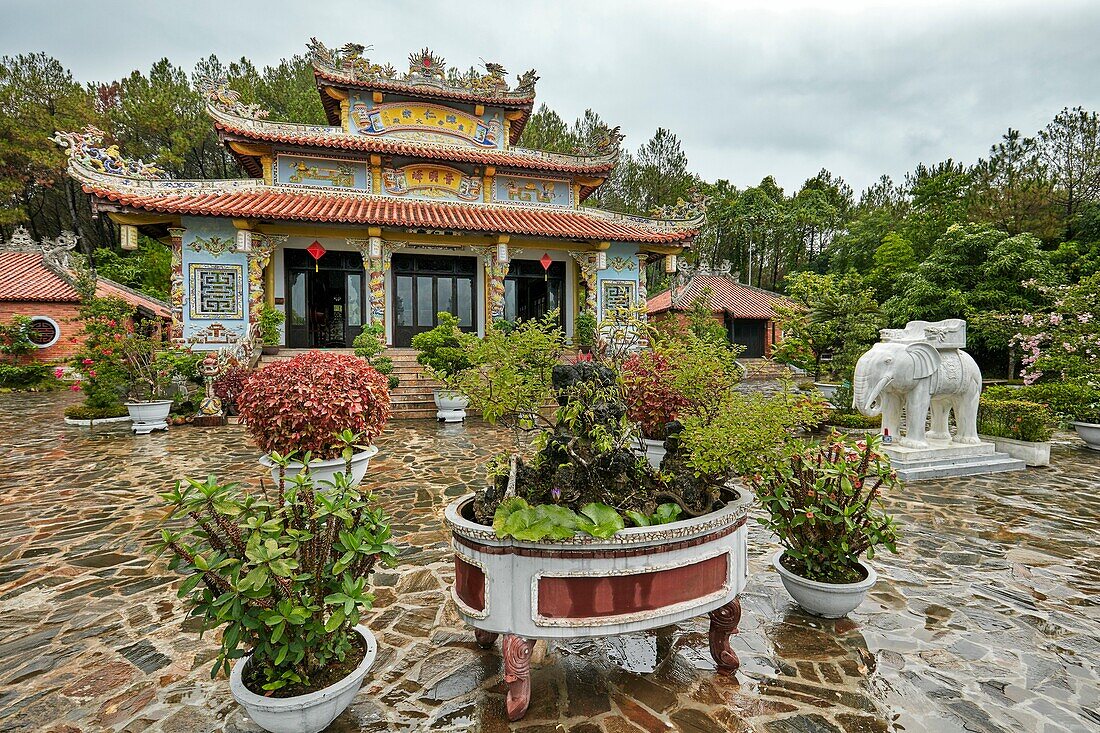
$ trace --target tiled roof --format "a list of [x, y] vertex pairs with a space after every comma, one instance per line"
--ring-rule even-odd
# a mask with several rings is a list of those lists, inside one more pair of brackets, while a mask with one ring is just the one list
[[545, 153], [523, 149], [509, 151], [440, 144], [433, 145], [392, 138], [378, 138], [327, 130], [323, 132], [312, 126], [233, 120], [226, 115], [215, 117], [215, 127], [222, 133], [252, 140], [280, 144], [386, 154], [542, 171], [597, 174], [609, 172], [615, 165], [615, 156], [608, 155], [588, 157]]
[[389, 91], [408, 95], [432, 97], [476, 104], [489, 104], [512, 107], [529, 108], [534, 105], [535, 93], [523, 94], [515, 92], [487, 95], [446, 87], [419, 84], [415, 85], [396, 80], [374, 79], [362, 80], [352, 76], [314, 66], [314, 74], [318, 79], [342, 86], [348, 86], [371, 90]]
[[216, 182], [175, 189], [168, 188], [173, 182], [150, 182], [147, 189], [111, 188], [103, 183], [108, 177], [102, 176], [96, 180], [85, 179], [83, 190], [101, 200], [115, 202], [126, 207], [164, 213], [262, 219], [361, 224], [557, 237], [575, 239], [592, 239], [649, 243], [682, 243], [694, 237], [699, 228], [692, 223], [663, 222], [629, 217], [596, 210], [574, 209], [569, 210], [517, 206], [407, 200], [348, 192], [332, 193], [323, 190], [259, 185], [218, 188]]
[[670, 310], [686, 310], [699, 298], [705, 296], [707, 304], [713, 312], [725, 312], [736, 318], [772, 320], [777, 316], [772, 308], [773, 302], [788, 300], [783, 296], [773, 292], [742, 284], [727, 276], [717, 275], [695, 275], [684, 286], [659, 293], [648, 300], [648, 313], [655, 314]]
[[0, 301], [79, 302], [79, 295], [69, 280], [56, 272], [47, 265], [42, 254], [31, 252], [0, 252]]
[[161, 318], [169, 319], [171, 314], [167, 303], [134, 290], [114, 281], [101, 277], [96, 280], [96, 295], [100, 297], [119, 297], [134, 306], [148, 311]]

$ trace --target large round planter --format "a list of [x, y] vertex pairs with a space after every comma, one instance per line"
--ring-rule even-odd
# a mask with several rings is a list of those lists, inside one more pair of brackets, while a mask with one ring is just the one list
[[155, 400], [147, 402], [125, 402], [132, 425], [131, 429], [136, 434], [148, 434], [155, 430], [168, 430], [167, 419], [173, 404], [173, 400]]
[[786, 569], [780, 561], [785, 550], [779, 550], [773, 557], [772, 564], [780, 575], [784, 587], [799, 606], [812, 615], [831, 619], [842, 618], [859, 606], [877, 579], [877, 575], [871, 567], [863, 562], [859, 563], [866, 573], [865, 579], [857, 583], [845, 584], [831, 584], [806, 579]]
[[529, 542], [497, 537], [492, 528], [472, 521], [472, 494], [451, 503], [444, 512], [455, 553], [455, 581], [451, 592], [460, 617], [473, 628], [482, 646], [491, 645], [499, 634], [505, 634], [502, 650], [509, 689], [506, 705], [510, 720], [518, 720], [526, 712], [530, 691], [530, 653], [534, 640], [608, 636], [667, 626], [704, 613], [710, 614], [709, 649], [720, 671], [733, 674], [740, 662], [729, 644], [729, 635], [735, 632], [741, 614], [738, 596], [747, 581], [747, 512], [752, 497], [746, 492], [722, 509], [702, 517], [657, 526], [625, 529], [608, 539], [580, 536], [560, 541]]
[[1093, 450], [1100, 451], [1100, 424], [1075, 421], [1070, 423], [1072, 424], [1080, 438], [1085, 442], [1087, 447]]
[[462, 422], [466, 417], [465, 409], [469, 404], [469, 398], [457, 391], [442, 389], [434, 389], [433, 395], [437, 410], [437, 419], [445, 423]]
[[[347, 469], [345, 461], [341, 458], [326, 460], [311, 460], [309, 464], [309, 471], [318, 485], [334, 484], [336, 474], [343, 474]], [[354, 454], [350, 463], [350, 475], [347, 482], [349, 486], [358, 486], [363, 479], [368, 468], [370, 459], [378, 453], [378, 447], [373, 445], [365, 450]], [[280, 468], [267, 454], [258, 459], [262, 465], [270, 470], [273, 482], [278, 486]], [[303, 470], [303, 463], [296, 461], [291, 461], [284, 470], [285, 479], [291, 479]]]
[[280, 351], [281, 346], [277, 345], [261, 345], [261, 354], [270, 356], [273, 355], [277, 355]]
[[374, 663], [377, 652], [377, 642], [371, 631], [362, 625], [358, 625], [353, 628], [365, 640], [366, 652], [362, 661], [353, 672], [331, 686], [306, 695], [283, 698], [268, 697], [256, 694], [248, 690], [243, 683], [242, 676], [250, 661], [250, 657], [245, 658], [233, 667], [230, 676], [230, 684], [232, 695], [245, 709], [254, 722], [264, 729], [273, 733], [317, 733], [325, 728], [351, 704], [365, 677]]
[[818, 390], [829, 402], [833, 401], [840, 386], [839, 384], [814, 382], [814, 385]]
[[666, 452], [664, 445], [664, 441], [638, 437], [640, 443], [632, 446], [634, 453], [640, 456], [644, 456], [652, 468], [659, 469]]

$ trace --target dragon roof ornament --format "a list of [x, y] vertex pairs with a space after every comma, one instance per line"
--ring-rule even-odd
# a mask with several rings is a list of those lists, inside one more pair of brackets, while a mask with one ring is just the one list
[[223, 111], [242, 117], [250, 119], [268, 118], [269, 112], [256, 104], [245, 104], [241, 102], [241, 94], [229, 87], [228, 79], [224, 74], [217, 76], [201, 74], [195, 76], [195, 87], [204, 98], [207, 104]]
[[80, 132], [58, 132], [50, 139], [64, 149], [68, 157], [70, 166], [78, 166], [93, 172], [146, 180], [163, 180], [168, 178], [168, 174], [158, 166], [135, 159], [123, 158], [117, 145], [105, 145], [105, 132], [89, 124]]
[[679, 198], [675, 204], [659, 206], [653, 210], [654, 216], [662, 220], [671, 221], [691, 222], [695, 225], [701, 226], [706, 221], [706, 197], [696, 189], [688, 193], [688, 199]]
[[610, 127], [603, 125], [600, 129], [594, 130], [589, 139], [582, 141], [574, 147], [574, 152], [579, 156], [593, 157], [611, 154], [617, 155], [625, 137], [620, 130], [620, 126]]
[[491, 98], [531, 99], [535, 93], [535, 85], [539, 77], [533, 69], [517, 77], [517, 86], [512, 90], [506, 80], [507, 71], [502, 65], [482, 59], [483, 73], [472, 70], [466, 75], [447, 68], [444, 58], [427, 48], [410, 54], [408, 71], [403, 74], [390, 64], [381, 65], [372, 62], [363, 55], [372, 48], [361, 44], [348, 43], [337, 49], [328, 48], [314, 37], [307, 46], [315, 68], [334, 76], [357, 82], [378, 82], [393, 85], [428, 86], [443, 90]]

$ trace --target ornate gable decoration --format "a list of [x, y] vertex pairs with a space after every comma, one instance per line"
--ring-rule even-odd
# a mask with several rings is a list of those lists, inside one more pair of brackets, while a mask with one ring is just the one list
[[599, 156], [618, 152], [625, 137], [620, 130], [620, 126], [610, 128], [605, 125], [600, 130], [596, 130], [590, 138], [579, 143], [574, 149], [575, 154], [585, 156]]
[[691, 191], [688, 200], [681, 198], [674, 204], [657, 207], [653, 212], [655, 216], [661, 219], [702, 224], [705, 220], [706, 214], [706, 198], [699, 191]]
[[204, 98], [207, 104], [226, 112], [250, 119], [260, 119], [268, 117], [269, 112], [256, 104], [245, 104], [241, 102], [241, 94], [230, 88], [227, 77], [223, 74], [217, 77], [206, 75], [197, 75], [195, 79], [195, 87]]
[[117, 145], [105, 146], [105, 133], [92, 125], [87, 125], [82, 132], [57, 132], [51, 139], [66, 151], [71, 166], [75, 164], [97, 172], [150, 180], [163, 180], [168, 178], [168, 174], [156, 165], [143, 162], [139, 159], [129, 159], [122, 156]]
[[527, 100], [534, 96], [536, 83], [539, 77], [533, 69], [517, 77], [517, 86], [511, 90], [506, 80], [506, 69], [500, 64], [482, 60], [485, 74], [472, 70], [467, 74], [458, 73], [455, 69], [448, 70], [444, 59], [427, 48], [409, 55], [409, 70], [402, 75], [390, 64], [375, 64], [362, 55], [372, 47], [349, 43], [338, 49], [331, 49], [312, 37], [307, 47], [316, 68], [353, 81], [376, 82], [414, 86], [431, 86], [440, 89], [486, 97], [508, 97]]

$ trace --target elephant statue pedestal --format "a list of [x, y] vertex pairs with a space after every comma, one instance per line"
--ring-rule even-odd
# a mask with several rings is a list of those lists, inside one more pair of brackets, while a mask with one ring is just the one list
[[[904, 329], [882, 329], [880, 341], [860, 357], [855, 368], [853, 383], [853, 406], [867, 416], [881, 415], [883, 434], [892, 440], [882, 447], [902, 480], [915, 480], [1019, 470], [1026, 468], [1024, 462], [996, 451], [994, 444], [982, 442], [977, 434], [977, 414], [982, 385], [981, 373], [977, 364], [963, 349], [966, 342], [966, 320], [949, 319], [940, 322], [910, 321]], [[954, 436], [950, 431], [951, 414], [957, 427]]]

